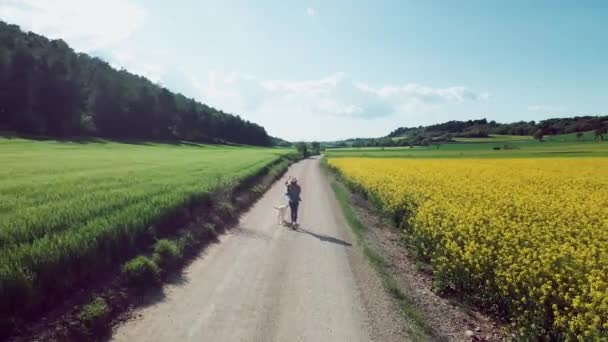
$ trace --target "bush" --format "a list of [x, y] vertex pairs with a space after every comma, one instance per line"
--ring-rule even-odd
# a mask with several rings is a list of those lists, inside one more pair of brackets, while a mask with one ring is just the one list
[[170, 267], [174, 267], [178, 263], [182, 256], [182, 251], [180, 247], [176, 242], [166, 239], [161, 239], [156, 242], [154, 246], [154, 260], [164, 269]]
[[145, 256], [137, 256], [126, 263], [123, 267], [123, 272], [128, 283], [132, 286], [143, 287], [150, 284], [158, 284], [160, 279], [160, 272], [156, 263], [151, 259]]
[[82, 325], [85, 330], [89, 332], [98, 332], [103, 330], [107, 328], [110, 316], [110, 309], [107, 303], [104, 299], [100, 297], [96, 297], [93, 301], [83, 307], [78, 314], [78, 318]]
[[215, 224], [211, 222], [206, 222], [208, 223], [203, 224], [203, 226], [202, 226], [204, 230], [209, 232], [213, 234], [217, 234], [216, 230], [216, 226]]
[[194, 233], [190, 232], [186, 232], [183, 236], [180, 237], [179, 242], [180, 249], [183, 251], [190, 251], [196, 248], [199, 244], [199, 243]]
[[220, 201], [216, 203], [215, 208], [219, 216], [223, 218], [228, 219], [234, 216], [236, 210], [233, 204], [230, 202], [226, 200], [220, 200]]
[[296, 144], [296, 150], [300, 153], [303, 158], [307, 158], [309, 155], [308, 147], [306, 143], [300, 142]]

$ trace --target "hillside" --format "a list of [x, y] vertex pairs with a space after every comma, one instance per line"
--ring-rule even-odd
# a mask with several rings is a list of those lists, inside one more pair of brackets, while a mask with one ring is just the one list
[[[435, 141], [446, 142], [456, 140], [464, 141], [463, 138], [481, 138], [488, 139], [498, 135], [507, 140], [520, 140], [532, 136], [540, 137], [591, 131], [597, 132], [598, 138], [603, 139], [608, 127], [608, 116], [581, 116], [583, 117], [553, 118], [537, 122], [533, 121], [528, 122], [500, 123], [484, 120], [453, 121], [422, 127], [401, 127], [388, 134], [387, 138], [392, 138], [393, 141], [398, 140], [401, 145], [409, 144], [420, 145]], [[475, 141], [471, 139], [467, 141]]]
[[378, 138], [360, 138], [322, 143], [324, 147], [364, 147], [387, 146], [425, 146], [434, 143], [456, 142], [469, 143], [523, 141], [541, 137], [545, 140], [553, 141], [562, 135], [567, 135], [569, 140], [608, 139], [608, 116], [584, 116], [580, 117], [560, 118], [549, 119], [538, 122], [532, 121], [528, 122], [500, 123], [485, 120], [451, 121], [427, 126], [411, 127], [399, 127], [384, 137]]
[[120, 139], [182, 140], [218, 143], [227, 142], [256, 145], [271, 145], [271, 140], [263, 127], [234, 115], [228, 114], [171, 91], [141, 76], [135, 75], [125, 70], [117, 70], [101, 59], [73, 51], [63, 40], [51, 40], [31, 32], [25, 33], [17, 26], [0, 21], [0, 131], [12, 131], [22, 134], [57, 137], [92, 136]]

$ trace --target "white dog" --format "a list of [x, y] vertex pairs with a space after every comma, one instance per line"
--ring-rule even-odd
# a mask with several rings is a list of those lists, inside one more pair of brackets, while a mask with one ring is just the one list
[[286, 222], [285, 217], [287, 211], [288, 205], [283, 205], [279, 206], [275, 206], [274, 209], [276, 210], [277, 214], [277, 223], [280, 225], [284, 224]]

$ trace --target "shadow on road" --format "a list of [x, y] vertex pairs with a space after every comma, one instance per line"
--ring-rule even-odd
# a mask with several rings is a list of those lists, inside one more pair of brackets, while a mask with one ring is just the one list
[[297, 227], [294, 231], [305, 234], [310, 235], [324, 242], [328, 242], [348, 247], [352, 246], [352, 244], [337, 238], [313, 232], [302, 227]]

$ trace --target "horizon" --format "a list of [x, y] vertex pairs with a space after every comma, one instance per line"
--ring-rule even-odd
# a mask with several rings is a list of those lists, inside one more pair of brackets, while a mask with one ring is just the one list
[[601, 19], [608, 17], [608, 3], [599, 1], [526, 2], [518, 1], [503, 4], [478, 1], [460, 4], [382, 2], [373, 4], [309, 1], [305, 3], [264, 1], [249, 7], [244, 2], [184, 1], [179, 5], [153, 1], [87, 1], [61, 0], [50, 4], [40, 0], [8, 1], [0, 3], [0, 19], [51, 39], [63, 39], [75, 50], [99, 57], [112, 65], [146, 77], [176, 92], [263, 126], [270, 135], [291, 141], [334, 141], [363, 137], [381, 137], [400, 127], [417, 127], [453, 120], [464, 121], [483, 118], [503, 123], [574, 116], [605, 115], [605, 98], [608, 93], [608, 47], [601, 44], [608, 31]]

